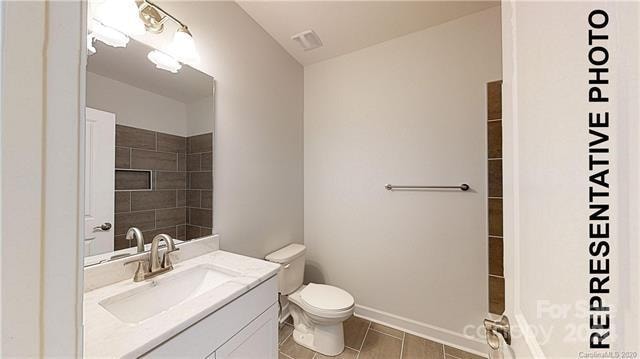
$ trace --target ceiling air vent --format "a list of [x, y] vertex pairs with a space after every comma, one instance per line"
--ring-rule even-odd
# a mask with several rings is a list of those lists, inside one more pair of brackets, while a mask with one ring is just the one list
[[304, 51], [312, 50], [323, 46], [322, 42], [316, 33], [312, 30], [308, 30], [301, 32], [292, 36], [291, 39], [295, 41], [302, 47]]

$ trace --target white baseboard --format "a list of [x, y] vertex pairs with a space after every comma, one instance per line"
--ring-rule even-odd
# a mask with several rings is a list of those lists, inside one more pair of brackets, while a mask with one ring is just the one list
[[483, 341], [477, 338], [466, 336], [461, 333], [455, 332], [392, 314], [375, 309], [360, 305], [356, 305], [355, 310], [355, 316], [382, 324], [421, 337], [428, 339], [453, 347], [475, 354], [487, 357], [488, 345]]

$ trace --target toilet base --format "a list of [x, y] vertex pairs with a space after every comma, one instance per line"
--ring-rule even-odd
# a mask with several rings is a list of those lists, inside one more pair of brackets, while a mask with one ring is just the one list
[[338, 355], [344, 351], [344, 336], [342, 322], [334, 325], [316, 326], [311, 329], [303, 326], [294, 326], [293, 337], [295, 342], [309, 349], [328, 356], [334, 356]]
[[290, 310], [294, 324], [294, 330], [292, 335], [295, 342], [307, 348], [327, 356], [334, 356], [338, 355], [344, 351], [344, 337], [343, 324], [342, 320], [335, 321], [335, 320], [321, 322], [315, 320], [295, 304], [290, 303]]

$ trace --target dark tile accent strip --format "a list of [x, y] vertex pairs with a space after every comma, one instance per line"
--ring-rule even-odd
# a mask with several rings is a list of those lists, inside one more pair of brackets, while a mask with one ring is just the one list
[[494, 121], [492, 122], [488, 122], [488, 158], [502, 158], [502, 121]]
[[504, 295], [505, 291], [504, 284], [504, 278], [501, 277], [489, 276], [489, 312], [496, 314], [502, 314], [505, 308], [504, 301]]
[[489, 236], [503, 236], [503, 216], [502, 199], [497, 199], [491, 198], [488, 200], [489, 216]]
[[488, 113], [487, 111], [488, 120], [501, 119], [502, 117], [502, 103], [501, 99], [502, 95], [501, 91], [502, 89], [502, 81], [495, 81], [487, 84], [487, 101]]
[[489, 245], [489, 274], [497, 276], [504, 276], [503, 261], [503, 239], [499, 237], [489, 237], [488, 241]]
[[488, 160], [488, 197], [502, 197], [503, 191], [502, 160], [498, 159], [496, 160]]

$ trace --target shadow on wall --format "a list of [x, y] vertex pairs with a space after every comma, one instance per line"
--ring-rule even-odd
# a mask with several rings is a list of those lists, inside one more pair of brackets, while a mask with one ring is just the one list
[[312, 283], [322, 284], [326, 284], [324, 276], [322, 272], [318, 263], [313, 261], [306, 260], [305, 266], [304, 279], [304, 284]]

